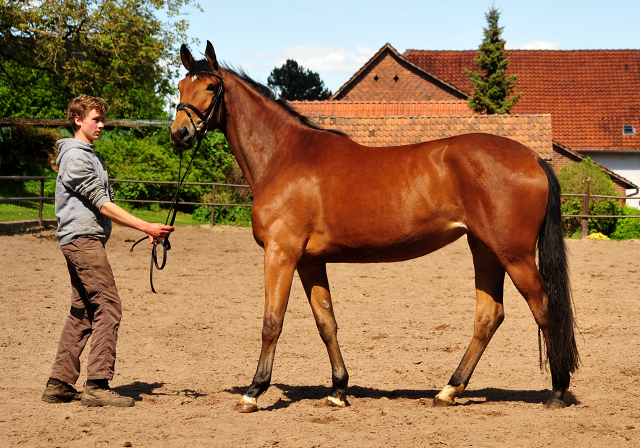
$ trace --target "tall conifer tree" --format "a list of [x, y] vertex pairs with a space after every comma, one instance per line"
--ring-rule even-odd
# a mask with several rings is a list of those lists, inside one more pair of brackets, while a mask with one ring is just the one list
[[511, 96], [517, 86], [515, 82], [518, 77], [517, 73], [506, 78], [505, 74], [510, 62], [505, 56], [505, 40], [500, 37], [504, 28], [498, 26], [500, 11], [493, 5], [485, 15], [488, 25], [484, 30], [484, 38], [474, 61], [479, 70], [475, 72], [465, 69], [465, 75], [470, 79], [474, 86], [472, 95], [468, 99], [469, 106], [476, 112], [485, 112], [489, 114], [504, 114], [509, 112], [521, 96], [521, 92]]

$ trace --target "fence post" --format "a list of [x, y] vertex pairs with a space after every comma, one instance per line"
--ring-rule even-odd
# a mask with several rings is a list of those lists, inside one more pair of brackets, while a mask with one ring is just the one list
[[[42, 227], [43, 225], [43, 199], [39, 199], [39, 207], [38, 218], [39, 226]], [[42, 177], [40, 180], [40, 198], [44, 198], [44, 185], [45, 181]]]
[[210, 223], [210, 227], [213, 227], [215, 224], [215, 205], [216, 185], [214, 182], [212, 185], [212, 196], [211, 205], [212, 203], [211, 210]]
[[588, 234], [588, 217], [589, 213], [590, 191], [590, 180], [589, 176], [586, 180], [586, 194], [583, 198], [583, 212], [582, 214], [587, 216], [583, 216], [582, 221], [582, 239], [587, 238]]

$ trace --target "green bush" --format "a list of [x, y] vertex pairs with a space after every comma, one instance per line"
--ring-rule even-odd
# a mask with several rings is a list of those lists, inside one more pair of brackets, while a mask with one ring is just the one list
[[[251, 209], [247, 207], [239, 207], [217, 206], [215, 209], [214, 220], [215, 224], [221, 224], [241, 226], [251, 226]], [[201, 206], [194, 211], [192, 218], [196, 221], [203, 222], [210, 222], [211, 207], [205, 206]]]
[[[617, 240], [640, 239], [640, 218], [619, 218], [615, 230], [611, 235], [611, 239]], [[637, 216], [640, 215], [640, 210], [636, 208], [626, 205], [623, 206], [622, 215], [633, 215]]]
[[[590, 195], [605, 195], [616, 196], [615, 186], [607, 174], [589, 158], [579, 163], [574, 163], [563, 167], [558, 176], [563, 194], [571, 193], [580, 194], [586, 194], [586, 179], [590, 177]], [[619, 215], [623, 212], [618, 200], [606, 198], [590, 198], [589, 209], [589, 215]], [[609, 236], [615, 231], [617, 218], [589, 218], [589, 233], [600, 233]], [[563, 196], [561, 206], [562, 214], [582, 214], [583, 202], [583, 197]], [[580, 232], [581, 218], [564, 218], [563, 223], [566, 236], [570, 237]]]

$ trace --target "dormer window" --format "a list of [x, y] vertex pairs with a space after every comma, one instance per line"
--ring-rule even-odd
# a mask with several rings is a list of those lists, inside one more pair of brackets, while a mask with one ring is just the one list
[[636, 135], [636, 130], [634, 126], [630, 125], [624, 125], [623, 128], [622, 134], [625, 135]]

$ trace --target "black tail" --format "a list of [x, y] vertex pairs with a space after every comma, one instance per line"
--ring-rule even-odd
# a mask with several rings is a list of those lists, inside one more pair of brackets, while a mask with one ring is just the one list
[[538, 268], [547, 286], [550, 341], [547, 357], [550, 367], [554, 385], [566, 389], [569, 384], [570, 374], [577, 370], [580, 361], [574, 335], [575, 323], [572, 303], [565, 243], [563, 237], [560, 197], [560, 185], [556, 176], [549, 165], [544, 161], [538, 158], [538, 162], [547, 175], [549, 188], [547, 211], [545, 219], [538, 238]]

